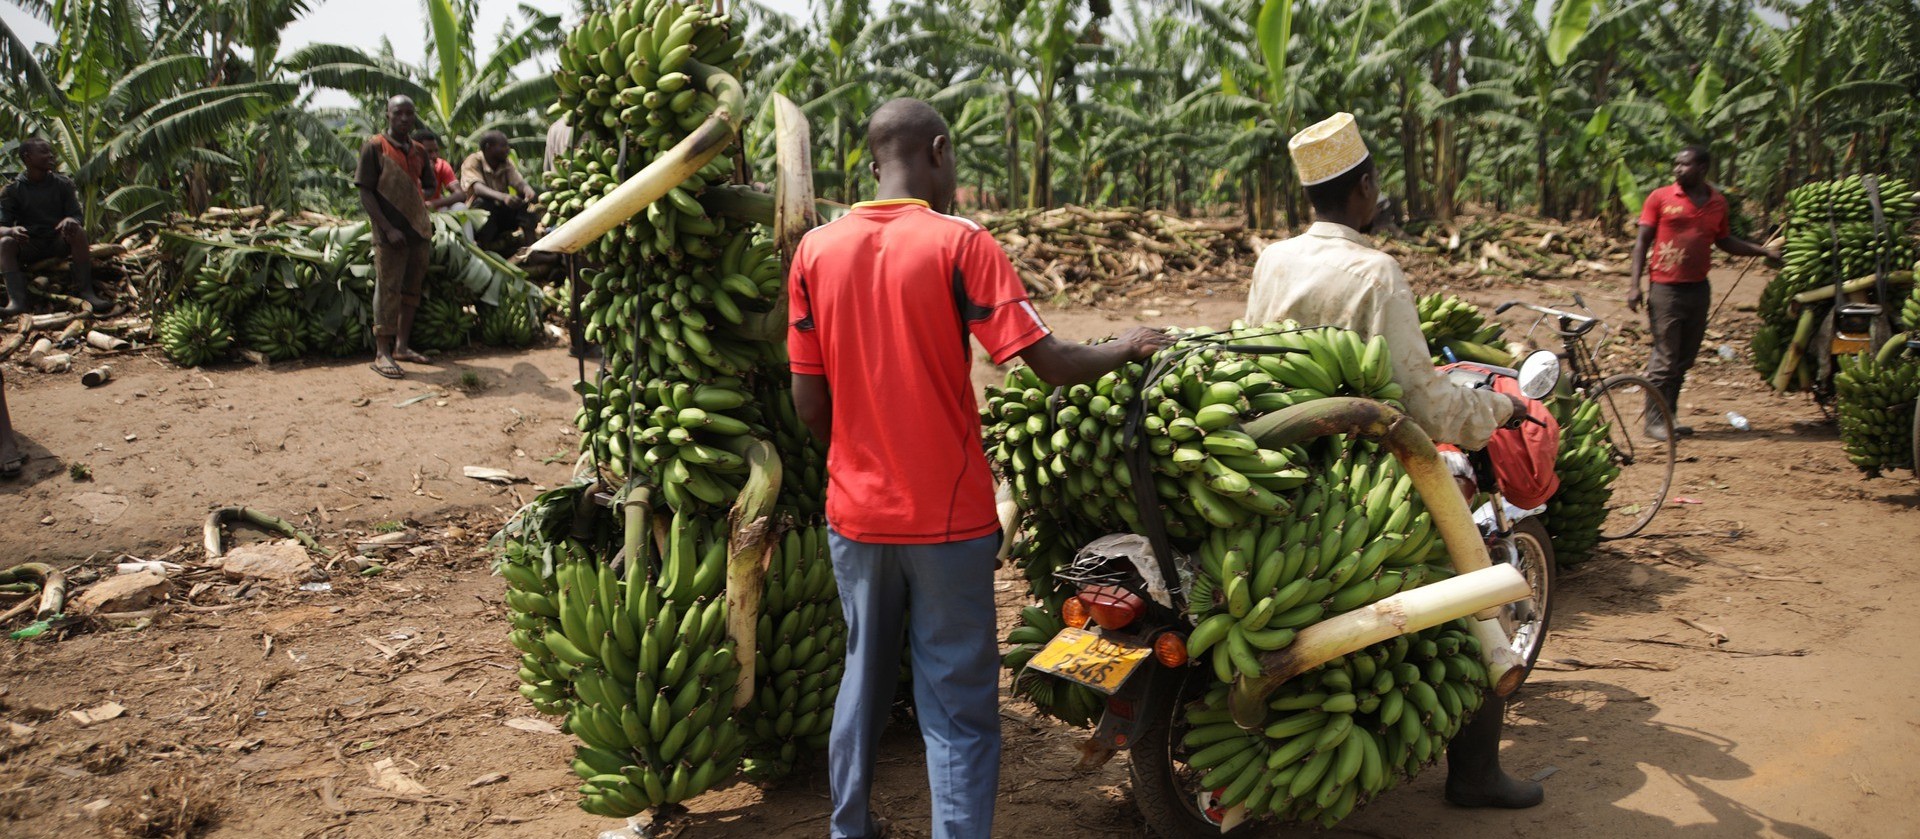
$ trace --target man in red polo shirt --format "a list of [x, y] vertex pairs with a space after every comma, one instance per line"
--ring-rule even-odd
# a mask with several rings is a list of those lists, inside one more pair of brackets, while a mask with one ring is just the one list
[[[1678, 399], [1686, 374], [1697, 356], [1711, 310], [1711, 294], [1708, 279], [1713, 245], [1737, 256], [1762, 256], [1778, 261], [1780, 252], [1731, 236], [1728, 205], [1723, 194], [1706, 181], [1713, 157], [1704, 146], [1688, 146], [1675, 156], [1673, 167], [1674, 184], [1653, 191], [1645, 201], [1639, 223], [1639, 235], [1632, 253], [1632, 279], [1627, 304], [1635, 312], [1646, 301], [1654, 347], [1645, 373], [1678, 418]], [[1661, 423], [1658, 412], [1648, 412], [1645, 432], [1657, 442], [1693, 433], [1691, 428], [1677, 424], [1670, 430]], [[1643, 296], [1641, 280], [1648, 268], [1651, 251], [1651, 293]]]
[[830, 551], [848, 629], [847, 658], [830, 737], [831, 836], [837, 839], [885, 835], [868, 806], [876, 750], [895, 692], [903, 634], [912, 653], [915, 705], [926, 746], [935, 839], [985, 839], [990, 835], [1000, 750], [996, 616], [992, 585], [1000, 529], [971, 378], [970, 335], [997, 364], [1020, 356], [1043, 379], [1057, 385], [1088, 382], [1172, 343], [1165, 333], [1137, 328], [1116, 340], [1093, 347], [1053, 338], [1029, 301], [1016, 272], [989, 232], [970, 220], [944, 214], [956, 193], [955, 157], [945, 121], [930, 105], [899, 98], [875, 111], [867, 133], [879, 200], [857, 204], [849, 214], [804, 236], [791, 267], [789, 351], [797, 411], [815, 435], [828, 442]]

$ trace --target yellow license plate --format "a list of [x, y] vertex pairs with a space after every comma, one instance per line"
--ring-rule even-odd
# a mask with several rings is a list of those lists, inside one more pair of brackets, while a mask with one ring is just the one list
[[1070, 627], [1064, 629], [1028, 662], [1030, 668], [1056, 675], [1108, 694], [1116, 692], [1150, 652], [1148, 648], [1119, 643], [1090, 631]]

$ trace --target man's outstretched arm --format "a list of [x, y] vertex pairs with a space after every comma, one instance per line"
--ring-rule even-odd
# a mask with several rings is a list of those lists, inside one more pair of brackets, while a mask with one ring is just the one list
[[1049, 334], [1018, 354], [1042, 380], [1054, 386], [1066, 386], [1091, 382], [1129, 362], [1147, 358], [1157, 351], [1172, 344], [1174, 338], [1165, 332], [1144, 327], [1135, 327], [1115, 340], [1095, 345], [1071, 343]]

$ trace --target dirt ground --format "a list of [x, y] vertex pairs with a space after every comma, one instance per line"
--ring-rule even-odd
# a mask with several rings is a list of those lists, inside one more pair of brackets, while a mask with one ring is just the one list
[[[0, 565], [31, 559], [101, 567], [124, 554], [180, 560], [175, 609], [147, 628], [87, 633], [56, 643], [0, 643], [0, 835], [26, 837], [120, 835], [246, 837], [587, 837], [617, 825], [575, 809], [569, 743], [519, 699], [498, 581], [487, 572], [483, 540], [534, 486], [562, 480], [570, 468], [573, 361], [552, 347], [530, 353], [459, 355], [404, 382], [387, 383], [356, 362], [182, 372], [146, 355], [115, 358], [117, 380], [101, 389], [8, 368], [6, 396], [33, 460], [23, 480], [0, 484]], [[1920, 777], [1920, 668], [1904, 645], [1920, 625], [1901, 605], [1920, 597], [1913, 545], [1920, 543], [1920, 485], [1907, 473], [1866, 481], [1843, 458], [1834, 429], [1805, 398], [1772, 395], [1743, 363], [1708, 354], [1684, 397], [1683, 418], [1701, 431], [1685, 444], [1671, 503], [1642, 538], [1616, 543], [1562, 577], [1546, 660], [1510, 709], [1506, 766], [1546, 784], [1547, 803], [1526, 812], [1468, 812], [1442, 803], [1438, 769], [1371, 805], [1329, 836], [1843, 837], [1912, 835]], [[1148, 837], [1127, 792], [1125, 757], [1090, 773], [1075, 770], [1077, 733], [1008, 700], [1002, 710], [1007, 741], [996, 835]], [[421, 543], [387, 552], [381, 576], [334, 575], [327, 593], [261, 586], [241, 592], [197, 566], [199, 521], [213, 505], [253, 504], [318, 530], [333, 545], [408, 524]], [[813, 768], [766, 790], [742, 784], [697, 799], [684, 837], [824, 836], [826, 777]], [[1243, 304], [1230, 294], [1142, 299], [1124, 311], [1047, 311], [1056, 329], [1071, 338], [1104, 334], [1134, 323], [1225, 325]], [[917, 736], [896, 729], [874, 804], [907, 837], [928, 836], [927, 795]], [[1481, 304], [1516, 298], [1565, 303], [1576, 290], [1614, 323], [1629, 323], [1617, 281], [1458, 289]], [[1764, 278], [1758, 270], [1740, 282], [1708, 341], [1742, 347]], [[506, 488], [461, 477], [464, 465], [504, 468], [530, 481]], [[1010, 570], [1001, 581], [1004, 620], [1018, 610], [1020, 585]], [[120, 704], [120, 717], [84, 725], [70, 711]], [[418, 786], [373, 779], [382, 761]], [[1749, 417], [1752, 431], [1734, 431], [1723, 417], [1731, 409]], [[70, 463], [86, 463], [93, 480], [73, 481]], [[483, 382], [471, 393], [456, 386], [468, 370]], [[1737, 272], [1715, 275], [1723, 292]]]

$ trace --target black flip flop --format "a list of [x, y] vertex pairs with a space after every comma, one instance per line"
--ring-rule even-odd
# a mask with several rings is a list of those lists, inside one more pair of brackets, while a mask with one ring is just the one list
[[397, 363], [389, 362], [389, 367], [383, 367], [378, 361], [369, 366], [373, 371], [382, 376], [391, 379], [400, 379], [404, 378], [404, 370], [399, 367]]

